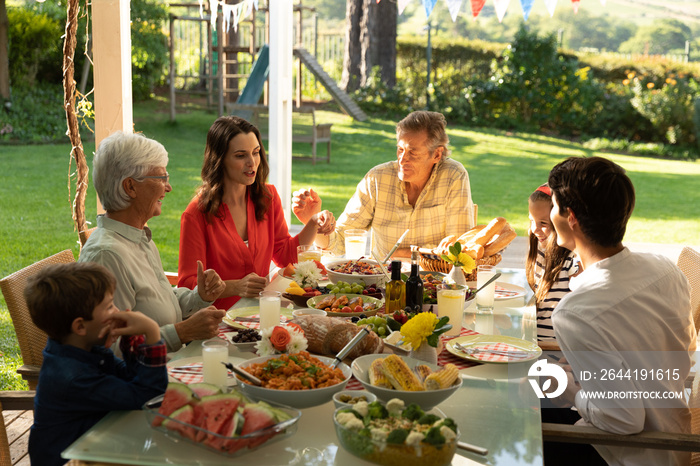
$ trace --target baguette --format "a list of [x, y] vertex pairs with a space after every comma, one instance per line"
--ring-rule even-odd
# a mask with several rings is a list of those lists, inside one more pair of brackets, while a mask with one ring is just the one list
[[507, 246], [518, 236], [510, 224], [506, 223], [506, 224], [498, 235], [495, 236], [484, 248], [484, 256], [491, 256], [499, 252]]
[[456, 241], [458, 241], [463, 245], [468, 244], [473, 238], [477, 234], [487, 226], [483, 223], [482, 225], [478, 225], [470, 230], [461, 235]]
[[468, 248], [463, 251], [466, 253], [475, 260], [478, 260], [482, 258], [485, 254], [485, 249], [482, 245], [474, 244], [476, 245], [471, 245], [467, 247]]
[[497, 234], [503, 229], [507, 222], [505, 218], [501, 217], [496, 217], [483, 229], [476, 234], [472, 239], [471, 244], [476, 244], [484, 246]]

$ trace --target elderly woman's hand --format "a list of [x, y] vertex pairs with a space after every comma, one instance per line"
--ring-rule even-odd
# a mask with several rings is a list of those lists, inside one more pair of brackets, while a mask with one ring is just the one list
[[311, 220], [317, 224], [317, 234], [327, 235], [333, 232], [335, 229], [336, 222], [333, 214], [329, 210], [325, 210], [321, 212], [312, 216]]
[[200, 296], [204, 301], [211, 302], [217, 299], [225, 289], [226, 285], [215, 270], [211, 269], [204, 270], [203, 265], [201, 261], [197, 261], [197, 280], [198, 292]]
[[311, 219], [313, 215], [318, 213], [321, 211], [322, 201], [316, 192], [312, 189], [307, 189], [305, 190], [298, 190], [293, 193], [292, 204], [293, 211], [294, 213], [301, 223], [306, 224]]
[[213, 338], [218, 335], [218, 327], [227, 311], [218, 309], [213, 306], [201, 309], [193, 314], [185, 320], [174, 325], [181, 342], [186, 343], [195, 340], [203, 340]]

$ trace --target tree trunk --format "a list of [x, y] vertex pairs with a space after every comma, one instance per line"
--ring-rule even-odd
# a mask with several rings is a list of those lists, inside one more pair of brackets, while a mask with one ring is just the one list
[[346, 32], [344, 58], [342, 75], [339, 87], [347, 92], [351, 92], [358, 89], [360, 82], [361, 71], [360, 70], [361, 55], [360, 36], [360, 24], [363, 13], [363, 0], [347, 0], [346, 9]]
[[396, 84], [396, 61], [397, 21], [398, 11], [396, 2], [386, 0], [379, 3], [372, 1], [370, 3], [370, 32], [371, 38], [370, 51], [371, 49], [370, 57], [372, 66], [379, 66], [381, 70], [381, 79], [387, 86], [392, 87]]
[[0, 99], [5, 100], [10, 100], [10, 94], [9, 61], [9, 51], [8, 47], [9, 43], [8, 39], [9, 21], [6, 8], [6, 0], [0, 0]]
[[377, 47], [376, 39], [372, 36], [374, 23], [379, 21], [371, 12], [377, 9], [372, 7], [372, 3], [376, 4], [375, 0], [362, 0], [362, 15], [360, 19], [360, 87], [366, 86], [372, 70], [372, 66], [377, 62], [373, 62], [373, 52]]

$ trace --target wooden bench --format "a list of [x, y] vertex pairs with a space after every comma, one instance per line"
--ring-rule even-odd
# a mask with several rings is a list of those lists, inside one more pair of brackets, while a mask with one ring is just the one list
[[[331, 145], [331, 123], [317, 123], [316, 118], [315, 110], [312, 106], [293, 107], [292, 138], [293, 142], [304, 143], [311, 143], [311, 162], [315, 165], [317, 157], [317, 145], [325, 143], [327, 147], [326, 163], [330, 163]], [[253, 105], [233, 103], [228, 103], [226, 107], [229, 114], [238, 116], [249, 121], [259, 129], [264, 140], [269, 140], [268, 132], [268, 116], [269, 110], [267, 106], [261, 105]], [[309, 157], [301, 156], [294, 156], [293, 159], [309, 159]]]

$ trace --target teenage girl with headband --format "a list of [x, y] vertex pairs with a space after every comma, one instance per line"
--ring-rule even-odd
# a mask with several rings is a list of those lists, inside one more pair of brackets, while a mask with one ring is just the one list
[[529, 229], [529, 249], [526, 265], [526, 273], [528, 281], [535, 294], [537, 313], [537, 329], [538, 343], [545, 349], [558, 349], [551, 319], [552, 312], [562, 298], [569, 292], [569, 278], [576, 275], [579, 270], [578, 260], [573, 252], [557, 244], [557, 236], [550, 219], [550, 212], [553, 206], [551, 195], [551, 189], [545, 184], [538, 187], [529, 197], [528, 203], [530, 224]]

